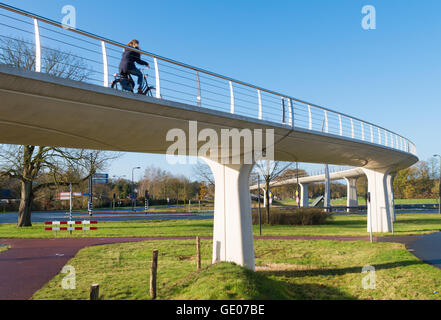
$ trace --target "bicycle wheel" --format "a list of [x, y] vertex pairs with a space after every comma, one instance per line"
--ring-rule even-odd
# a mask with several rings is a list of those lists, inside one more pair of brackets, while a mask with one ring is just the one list
[[121, 85], [121, 80], [117, 79], [118, 80], [114, 80], [111, 85], [111, 88], [121, 91], [123, 91], [124, 90], [122, 84]]
[[155, 88], [151, 86], [148, 86], [147, 88], [146, 95], [152, 97], [153, 97], [152, 89], [153, 90], [155, 90]]
[[[126, 91], [133, 92], [133, 87], [131, 83], [126, 80], [122, 79], [117, 79], [113, 81], [111, 85], [111, 88], [122, 91]], [[124, 80], [124, 84], [123, 82]]]

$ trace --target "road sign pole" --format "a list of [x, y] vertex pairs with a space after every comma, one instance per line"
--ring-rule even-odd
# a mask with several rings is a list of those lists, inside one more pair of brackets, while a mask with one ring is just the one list
[[372, 216], [371, 199], [371, 197], [370, 192], [367, 192], [367, 210], [369, 223], [370, 229], [369, 227], [370, 237], [370, 241], [372, 244], [373, 240], [373, 235]]
[[72, 221], [72, 206], [73, 208], [72, 201], [72, 184], [70, 184], [69, 186], [70, 198], [69, 196], [70, 200], [70, 209], [69, 213], [70, 217], [70, 221]]
[[89, 195], [88, 206], [88, 210], [89, 216], [92, 216], [93, 203], [92, 200], [93, 200], [92, 195], [93, 189], [92, 184], [93, 186], [92, 176], [90, 176], [89, 179]]
[[261, 209], [260, 192], [260, 174], [258, 174], [258, 209], [259, 225], [259, 234], [261, 237], [262, 233], [261, 218]]

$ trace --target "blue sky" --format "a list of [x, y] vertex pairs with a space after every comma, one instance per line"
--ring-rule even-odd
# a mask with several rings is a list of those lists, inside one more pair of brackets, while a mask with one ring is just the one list
[[[61, 10], [64, 5], [74, 5], [77, 11], [77, 27], [84, 30], [121, 42], [136, 38], [140, 40], [142, 48], [148, 51], [312, 102], [380, 125], [407, 137], [416, 144], [420, 159], [425, 160], [435, 153], [441, 153], [441, 21], [439, 17], [441, 10], [441, 0], [385, 0], [233, 1], [148, 1], [22, 0], [10, 0], [5, 3], [60, 21], [63, 17]], [[131, 167], [155, 165], [191, 176], [191, 166], [168, 166], [163, 155], [126, 154], [109, 168], [110, 174], [131, 176]], [[361, 26], [362, 15], [361, 10], [364, 5], [375, 5], [377, 15], [376, 30], [363, 30]], [[141, 171], [135, 177], [141, 177]]]

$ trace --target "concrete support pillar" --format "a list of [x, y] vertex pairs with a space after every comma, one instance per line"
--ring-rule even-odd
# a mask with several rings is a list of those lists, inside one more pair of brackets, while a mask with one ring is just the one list
[[387, 179], [389, 175], [390, 169], [380, 169], [372, 170], [363, 168], [368, 180], [368, 191], [370, 194], [370, 203], [367, 204], [368, 208], [368, 222], [367, 231], [370, 232], [370, 223], [372, 223], [372, 232], [391, 232], [392, 230], [390, 211], [390, 205], [388, 193]]
[[393, 222], [397, 221], [396, 220], [395, 205], [394, 201], [394, 197], [393, 182], [395, 177], [395, 173], [391, 174], [390, 173], [387, 177], [387, 188], [390, 212], [391, 217]]
[[356, 187], [357, 179], [358, 178], [345, 178], [345, 180], [347, 184], [347, 208], [348, 206], [347, 212], [353, 212], [357, 211], [358, 205], [357, 186]]
[[309, 207], [309, 197], [308, 188], [308, 184], [304, 183], [306, 184], [299, 183], [301, 191], [300, 194], [300, 207], [305, 207], [305, 208]]
[[215, 199], [214, 220], [213, 243], [213, 263], [220, 261], [229, 261], [253, 270], [255, 269], [254, 255], [253, 234], [251, 212], [251, 204], [249, 186], [249, 176], [254, 164], [221, 164], [215, 161], [208, 159], [204, 159], [211, 168], [215, 182]]

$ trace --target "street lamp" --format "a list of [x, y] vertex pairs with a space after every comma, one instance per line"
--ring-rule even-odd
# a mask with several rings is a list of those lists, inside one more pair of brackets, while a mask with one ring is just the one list
[[137, 169], [141, 169], [141, 167], [135, 167], [133, 168], [132, 169], [132, 210], [135, 211], [136, 202], [134, 201], [136, 201], [135, 197], [134, 180], [134, 170]]
[[257, 176], [258, 190], [258, 209], [259, 227], [259, 233], [260, 237], [262, 235], [261, 218], [261, 210], [260, 193], [260, 174], [258, 173], [253, 173]]
[[[114, 175], [113, 176], [114, 179], [117, 185], [121, 179], [127, 176], [125, 175], [120, 176]], [[118, 190], [118, 206], [121, 206], [120, 193], [119, 187], [117, 188]], [[114, 205], [115, 208], [115, 203]], [[114, 201], [115, 202], [115, 198]]]
[[441, 155], [435, 154], [434, 157], [439, 157], [440, 161], [440, 165], [439, 180], [439, 212], [441, 215]]

